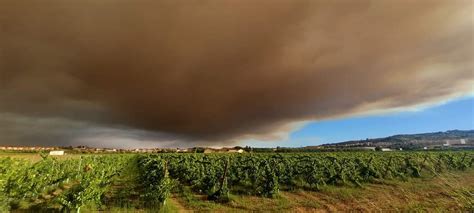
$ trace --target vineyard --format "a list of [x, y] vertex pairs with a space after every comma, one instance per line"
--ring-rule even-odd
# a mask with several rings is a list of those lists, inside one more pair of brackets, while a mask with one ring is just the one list
[[372, 183], [384, 180], [397, 180], [404, 181], [412, 178], [433, 177], [446, 172], [472, 168], [474, 161], [474, 152], [414, 152], [380, 153], [358, 152], [336, 152], [338, 153], [284, 154], [263, 153], [259, 154], [163, 154], [145, 155], [92, 155], [66, 159], [59, 159], [44, 155], [42, 159], [36, 162], [23, 159], [5, 157], [0, 159], [0, 211], [31, 210], [70, 211], [78, 212], [84, 209], [110, 210], [113, 206], [153, 209], [164, 206], [171, 194], [186, 190], [199, 195], [212, 202], [219, 203], [229, 202], [232, 194], [248, 195], [271, 198], [277, 198], [282, 191], [302, 190], [317, 191], [328, 185], [362, 187], [367, 183]]

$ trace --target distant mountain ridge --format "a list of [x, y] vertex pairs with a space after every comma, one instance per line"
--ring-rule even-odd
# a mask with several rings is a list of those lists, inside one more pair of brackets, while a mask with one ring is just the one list
[[474, 130], [451, 130], [443, 132], [424, 133], [416, 134], [405, 134], [395, 135], [387, 137], [362, 140], [356, 140], [337, 143], [327, 144], [320, 145], [323, 147], [336, 148], [364, 147], [375, 147], [398, 148], [413, 148], [428, 147], [441, 146], [439, 147], [448, 146], [474, 146]]

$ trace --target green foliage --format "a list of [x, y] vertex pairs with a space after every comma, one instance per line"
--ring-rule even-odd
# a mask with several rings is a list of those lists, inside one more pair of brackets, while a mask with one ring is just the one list
[[125, 162], [118, 159], [113, 159], [109, 157], [102, 157], [98, 158], [81, 158], [79, 164], [77, 171], [77, 179], [78, 183], [73, 184], [71, 188], [67, 190], [58, 197], [57, 200], [65, 209], [79, 211], [82, 206], [89, 204], [93, 204], [97, 206], [101, 206], [103, 202], [105, 193], [108, 189], [108, 187], [111, 183], [111, 178], [117, 174], [124, 164]]
[[91, 156], [78, 159], [60, 160], [43, 155], [41, 160], [35, 163], [26, 160], [6, 158], [0, 159], [0, 211], [14, 209], [20, 201], [35, 200], [41, 200], [44, 194], [54, 195], [53, 191], [60, 189], [66, 185], [70, 187], [53, 199], [69, 211], [74, 210], [78, 211], [82, 206], [89, 203], [93, 203], [100, 206], [102, 201], [103, 196], [107, 189], [108, 184], [110, 184], [111, 177], [117, 174], [122, 164], [126, 161], [126, 157], [122, 156], [106, 157]]
[[[319, 153], [213, 154], [182, 154], [122, 155], [108, 155], [100, 156], [94, 155], [78, 158], [60, 160], [44, 155], [41, 161], [35, 162], [20, 159], [0, 158], [0, 213], [16, 209], [23, 201], [50, 202], [61, 207], [66, 211], [78, 211], [85, 206], [92, 206], [104, 210], [105, 196], [111, 187], [114, 177], [119, 177], [127, 167], [134, 166], [142, 201], [145, 207], [164, 206], [172, 191], [178, 186], [183, 187], [217, 202], [227, 202], [231, 193], [250, 194], [267, 197], [276, 197], [281, 190], [291, 190], [299, 188], [318, 190], [327, 185], [351, 185], [362, 186], [364, 183], [378, 181], [382, 179], [404, 179], [436, 175], [442, 172], [452, 170], [465, 170], [473, 166], [474, 152], [464, 152], [353, 152]], [[53, 196], [47, 200], [42, 198]]]
[[167, 162], [163, 160], [158, 157], [142, 157], [138, 159], [139, 175], [139, 180], [145, 192], [143, 196], [146, 206], [164, 205], [171, 191], [172, 187], [172, 182], [170, 178], [167, 166]]

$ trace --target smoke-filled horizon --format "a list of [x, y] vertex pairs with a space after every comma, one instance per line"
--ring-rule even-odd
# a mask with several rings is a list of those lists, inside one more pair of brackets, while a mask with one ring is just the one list
[[42, 1], [4, 0], [0, 2], [0, 144], [39, 145], [94, 145], [123, 147], [156, 145], [157, 146], [230, 145], [246, 139], [271, 140], [281, 137], [303, 122], [344, 117], [430, 104], [473, 93], [473, 3], [469, 0], [374, 1], [274, 0], [252, 1], [122, 0], [90, 0], [78, 1], [46, 0]]

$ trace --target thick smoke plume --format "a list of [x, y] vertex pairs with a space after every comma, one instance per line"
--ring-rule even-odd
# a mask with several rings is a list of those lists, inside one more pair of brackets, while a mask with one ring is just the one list
[[469, 0], [430, 0], [410, 1], [390, 0], [370, 1], [335, 0], [265, 0], [261, 1], [233, 0], [156, 0], [45, 0], [37, 1], [15, 0], [1, 0], [0, 5], [0, 126], [0, 144], [71, 144], [108, 138], [131, 138], [146, 143], [156, 141], [179, 141], [171, 145], [206, 144], [210, 145], [230, 143], [246, 138], [269, 138], [289, 130], [294, 122], [341, 117], [434, 102], [473, 92], [473, 3]]

